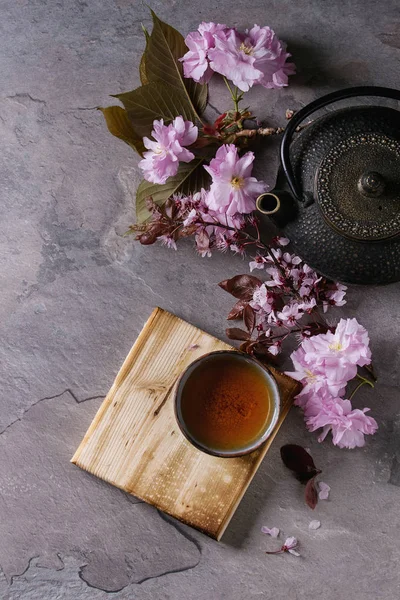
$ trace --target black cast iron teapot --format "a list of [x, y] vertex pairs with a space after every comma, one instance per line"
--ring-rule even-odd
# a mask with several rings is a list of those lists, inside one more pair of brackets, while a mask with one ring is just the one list
[[327, 277], [344, 282], [362, 284], [384, 284], [400, 280], [400, 111], [382, 106], [355, 106], [330, 112], [317, 119], [299, 133], [292, 143], [293, 135], [302, 121], [320, 108], [337, 101], [357, 96], [377, 96], [400, 100], [400, 91], [381, 87], [356, 87], [331, 93], [309, 104], [294, 115], [285, 130], [280, 149], [281, 165], [278, 173], [277, 188], [269, 193], [262, 194], [257, 200], [257, 208], [261, 215], [268, 215], [291, 241], [298, 254], [313, 268]]

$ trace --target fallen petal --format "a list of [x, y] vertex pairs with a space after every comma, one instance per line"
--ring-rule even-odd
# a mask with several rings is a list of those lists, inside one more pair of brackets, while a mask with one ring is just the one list
[[317, 520], [314, 520], [309, 523], [309, 529], [314, 530], [319, 529], [321, 525], [321, 522]]
[[295, 556], [299, 557], [301, 556], [299, 552], [297, 550], [293, 549], [288, 549], [288, 552]]
[[261, 532], [265, 534], [269, 535], [274, 538], [276, 538], [278, 537], [280, 532], [279, 528], [274, 527], [270, 529], [270, 528], [264, 526], [261, 528]]
[[296, 547], [298, 543], [296, 538], [292, 536], [288, 538], [285, 541], [284, 545], [288, 550]]
[[319, 488], [319, 493], [318, 495], [320, 500], [325, 500], [329, 498], [329, 493], [331, 489], [330, 486], [325, 483], [320, 481], [318, 484]]

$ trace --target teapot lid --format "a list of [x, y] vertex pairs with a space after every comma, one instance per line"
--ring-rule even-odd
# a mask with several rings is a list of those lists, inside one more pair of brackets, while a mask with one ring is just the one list
[[316, 173], [314, 194], [324, 219], [339, 233], [347, 237], [359, 240], [372, 241], [384, 240], [400, 233], [400, 142], [381, 133], [361, 133], [342, 140], [331, 148], [321, 162]]
[[324, 221], [335, 231], [342, 236], [362, 242], [379, 242], [400, 234], [400, 112], [387, 107], [361, 106], [337, 110], [316, 120], [310, 127], [302, 131], [291, 146], [290, 152], [295, 178], [302, 192], [302, 202], [307, 206], [315, 202]]

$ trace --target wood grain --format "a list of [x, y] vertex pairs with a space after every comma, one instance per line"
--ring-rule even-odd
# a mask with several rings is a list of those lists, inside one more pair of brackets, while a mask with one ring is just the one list
[[178, 377], [191, 362], [209, 351], [228, 349], [232, 347], [160, 308], [155, 308], [132, 348], [72, 460], [79, 467], [155, 506], [163, 511], [219, 540], [273, 440], [292, 403], [293, 396], [298, 392], [299, 383], [272, 368], [280, 388], [282, 409], [278, 424], [272, 435], [263, 447], [249, 455], [237, 458], [221, 458], [209, 456], [193, 447], [180, 432], [174, 416], [174, 393]]

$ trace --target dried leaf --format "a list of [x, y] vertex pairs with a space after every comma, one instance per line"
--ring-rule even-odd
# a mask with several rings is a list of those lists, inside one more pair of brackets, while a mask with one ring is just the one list
[[146, 46], [139, 65], [139, 70], [140, 80], [143, 86], [149, 83], [146, 70], [146, 52], [150, 35], [146, 28], [142, 23], [141, 25], [142, 29], [145, 36], [146, 42]]
[[229, 339], [247, 341], [249, 340], [249, 334], [245, 331], [239, 328], [227, 328], [226, 330], [226, 334]]
[[208, 89], [207, 85], [197, 84], [192, 78], [184, 78], [182, 65], [179, 60], [188, 50], [183, 37], [179, 32], [169, 25], [160, 20], [152, 10], [153, 29], [149, 39], [145, 53], [146, 57], [146, 74], [149, 81], [157, 83], [165, 83], [171, 86], [175, 90], [185, 95], [188, 109], [193, 115], [192, 120], [196, 118], [200, 121], [200, 117], [206, 106]]
[[98, 108], [103, 113], [109, 132], [116, 137], [122, 140], [141, 155], [142, 155], [145, 149], [141, 137], [134, 128], [128, 117], [127, 113], [121, 106], [112, 106], [105, 108]]
[[254, 343], [249, 340], [247, 340], [239, 346], [239, 350], [245, 353], [252, 354], [252, 344]]
[[250, 301], [252, 298], [255, 290], [262, 285], [262, 281], [256, 277], [251, 275], [244, 274], [242, 275], [238, 275], [230, 279], [222, 281], [218, 285], [223, 289], [235, 297], [242, 300], [246, 301]]
[[318, 495], [315, 484], [315, 477], [313, 477], [307, 482], [305, 490], [305, 500], [307, 504], [311, 509], [315, 509], [316, 506], [318, 502]]
[[125, 108], [130, 121], [139, 135], [149, 137], [153, 128], [153, 120], [163, 118], [166, 124], [171, 121], [176, 117], [180, 115], [186, 120], [195, 120], [195, 114], [188, 103], [185, 95], [182, 91], [164, 83], [157, 83], [153, 82], [128, 92], [118, 94], [113, 96], [121, 101]]
[[139, 223], [147, 220], [151, 216], [146, 207], [145, 201], [148, 196], [152, 196], [154, 202], [159, 205], [164, 204], [166, 200], [176, 192], [180, 192], [187, 194], [203, 187], [207, 189], [209, 182], [209, 176], [203, 167], [203, 159], [196, 159], [188, 163], [181, 163], [178, 172], [175, 176], [169, 178], [165, 184], [161, 185], [151, 183], [145, 180], [142, 181], [137, 190], [136, 199], [136, 218]]
[[228, 320], [233, 320], [241, 318], [243, 315], [244, 308], [247, 306], [247, 302], [240, 300], [233, 306], [233, 307], [229, 313], [227, 319]]
[[253, 309], [250, 305], [247, 305], [244, 309], [243, 314], [243, 318], [244, 324], [250, 333], [254, 331], [256, 320], [255, 313]]
[[305, 482], [322, 472], [317, 469], [311, 456], [304, 448], [298, 445], [289, 444], [281, 447], [281, 457], [286, 467], [293, 471], [297, 479], [302, 482]]

